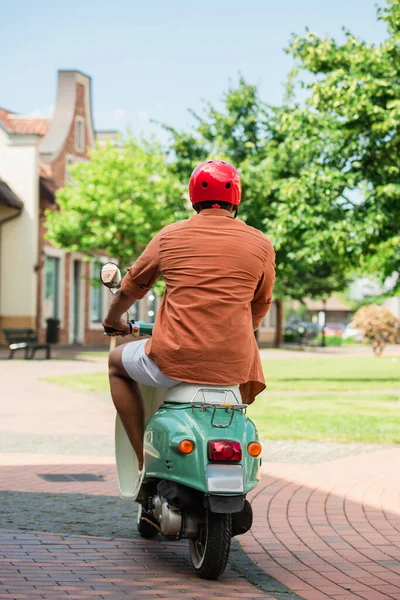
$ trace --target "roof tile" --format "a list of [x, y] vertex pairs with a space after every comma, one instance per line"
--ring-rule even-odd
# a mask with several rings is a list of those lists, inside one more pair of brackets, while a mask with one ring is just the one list
[[49, 128], [52, 120], [48, 118], [41, 118], [17, 115], [5, 109], [0, 109], [0, 119], [12, 133], [19, 134], [31, 134], [43, 136], [47, 134]]

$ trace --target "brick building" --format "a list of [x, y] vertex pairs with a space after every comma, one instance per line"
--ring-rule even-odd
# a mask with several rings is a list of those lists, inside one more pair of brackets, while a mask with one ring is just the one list
[[52, 247], [45, 238], [45, 209], [56, 209], [55, 190], [64, 185], [68, 175], [65, 168], [74, 162], [88, 160], [88, 149], [95, 145], [96, 135], [93, 125], [91, 89], [91, 78], [78, 71], [59, 71], [57, 97], [54, 114], [51, 119], [18, 115], [9, 110], [0, 108], [0, 330], [9, 327], [29, 327], [39, 331], [42, 339], [45, 335], [46, 319], [53, 317], [60, 319], [60, 344], [108, 344], [103, 335], [101, 322], [110, 300], [110, 295], [106, 289], [92, 286], [91, 278], [97, 275], [101, 263], [108, 259], [100, 254], [96, 261], [85, 261], [82, 254], [70, 254], [61, 249]]
[[[59, 71], [56, 106], [52, 118], [39, 118], [21, 115], [0, 108], [0, 344], [4, 343], [2, 328], [31, 328], [39, 332], [41, 339], [45, 338], [46, 318], [60, 319], [60, 344], [108, 345], [108, 339], [104, 338], [101, 323], [112, 297], [106, 288], [93, 286], [92, 281], [108, 258], [99, 254], [96, 260], [86, 261], [81, 253], [68, 253], [62, 249], [53, 247], [45, 238], [45, 210], [57, 209], [55, 191], [64, 185], [68, 177], [67, 166], [79, 161], [88, 161], [88, 148], [116, 136], [114, 131], [94, 131], [92, 109], [91, 78], [78, 71]], [[155, 292], [146, 297], [131, 308], [131, 317], [153, 323], [160, 301]], [[275, 337], [276, 319], [274, 304], [259, 331], [260, 344], [270, 344]]]

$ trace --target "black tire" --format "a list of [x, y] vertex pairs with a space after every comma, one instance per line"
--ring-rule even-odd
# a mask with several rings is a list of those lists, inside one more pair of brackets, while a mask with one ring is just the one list
[[205, 512], [205, 520], [200, 529], [198, 538], [189, 540], [189, 545], [191, 561], [199, 577], [211, 580], [217, 579], [224, 571], [226, 567], [230, 551], [232, 522], [230, 514], [219, 514], [213, 513], [206, 509]]
[[154, 527], [146, 521], [142, 519], [143, 517], [154, 523], [158, 526], [158, 524], [154, 517], [149, 513], [143, 509], [141, 504], [139, 504], [138, 507], [137, 524], [137, 528], [138, 532], [142, 538], [149, 539], [153, 538], [157, 536], [159, 532], [158, 528]]

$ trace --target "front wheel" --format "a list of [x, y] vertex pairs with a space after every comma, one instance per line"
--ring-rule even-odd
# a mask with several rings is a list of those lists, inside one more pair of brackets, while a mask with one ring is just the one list
[[202, 578], [211, 580], [216, 579], [222, 574], [226, 567], [230, 551], [232, 522], [230, 514], [219, 514], [213, 513], [206, 509], [205, 512], [205, 519], [199, 529], [199, 534], [197, 538], [189, 540], [190, 557], [193, 565], [198, 575]]

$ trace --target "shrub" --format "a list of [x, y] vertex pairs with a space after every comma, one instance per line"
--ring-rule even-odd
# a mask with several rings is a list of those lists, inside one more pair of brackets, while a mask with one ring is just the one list
[[293, 332], [285, 332], [284, 335], [284, 342], [289, 343], [297, 342], [299, 341], [299, 337], [297, 333]]
[[[343, 339], [339, 336], [334, 335], [332, 336], [325, 336], [325, 345], [326, 347], [331, 346], [337, 347], [342, 345], [343, 343]], [[322, 334], [318, 334], [318, 336], [313, 339], [311, 343], [311, 345], [316, 346], [322, 346]]]
[[396, 341], [399, 323], [399, 320], [389, 309], [375, 305], [370, 305], [361, 307], [354, 316], [353, 321], [354, 326], [362, 331], [364, 336], [364, 340], [371, 344], [375, 355], [381, 355], [386, 344], [392, 342]]
[[333, 336], [325, 336], [325, 342], [326, 346], [336, 346], [334, 347], [342, 346], [343, 342], [343, 341], [342, 337], [335, 335], [331, 335]]

